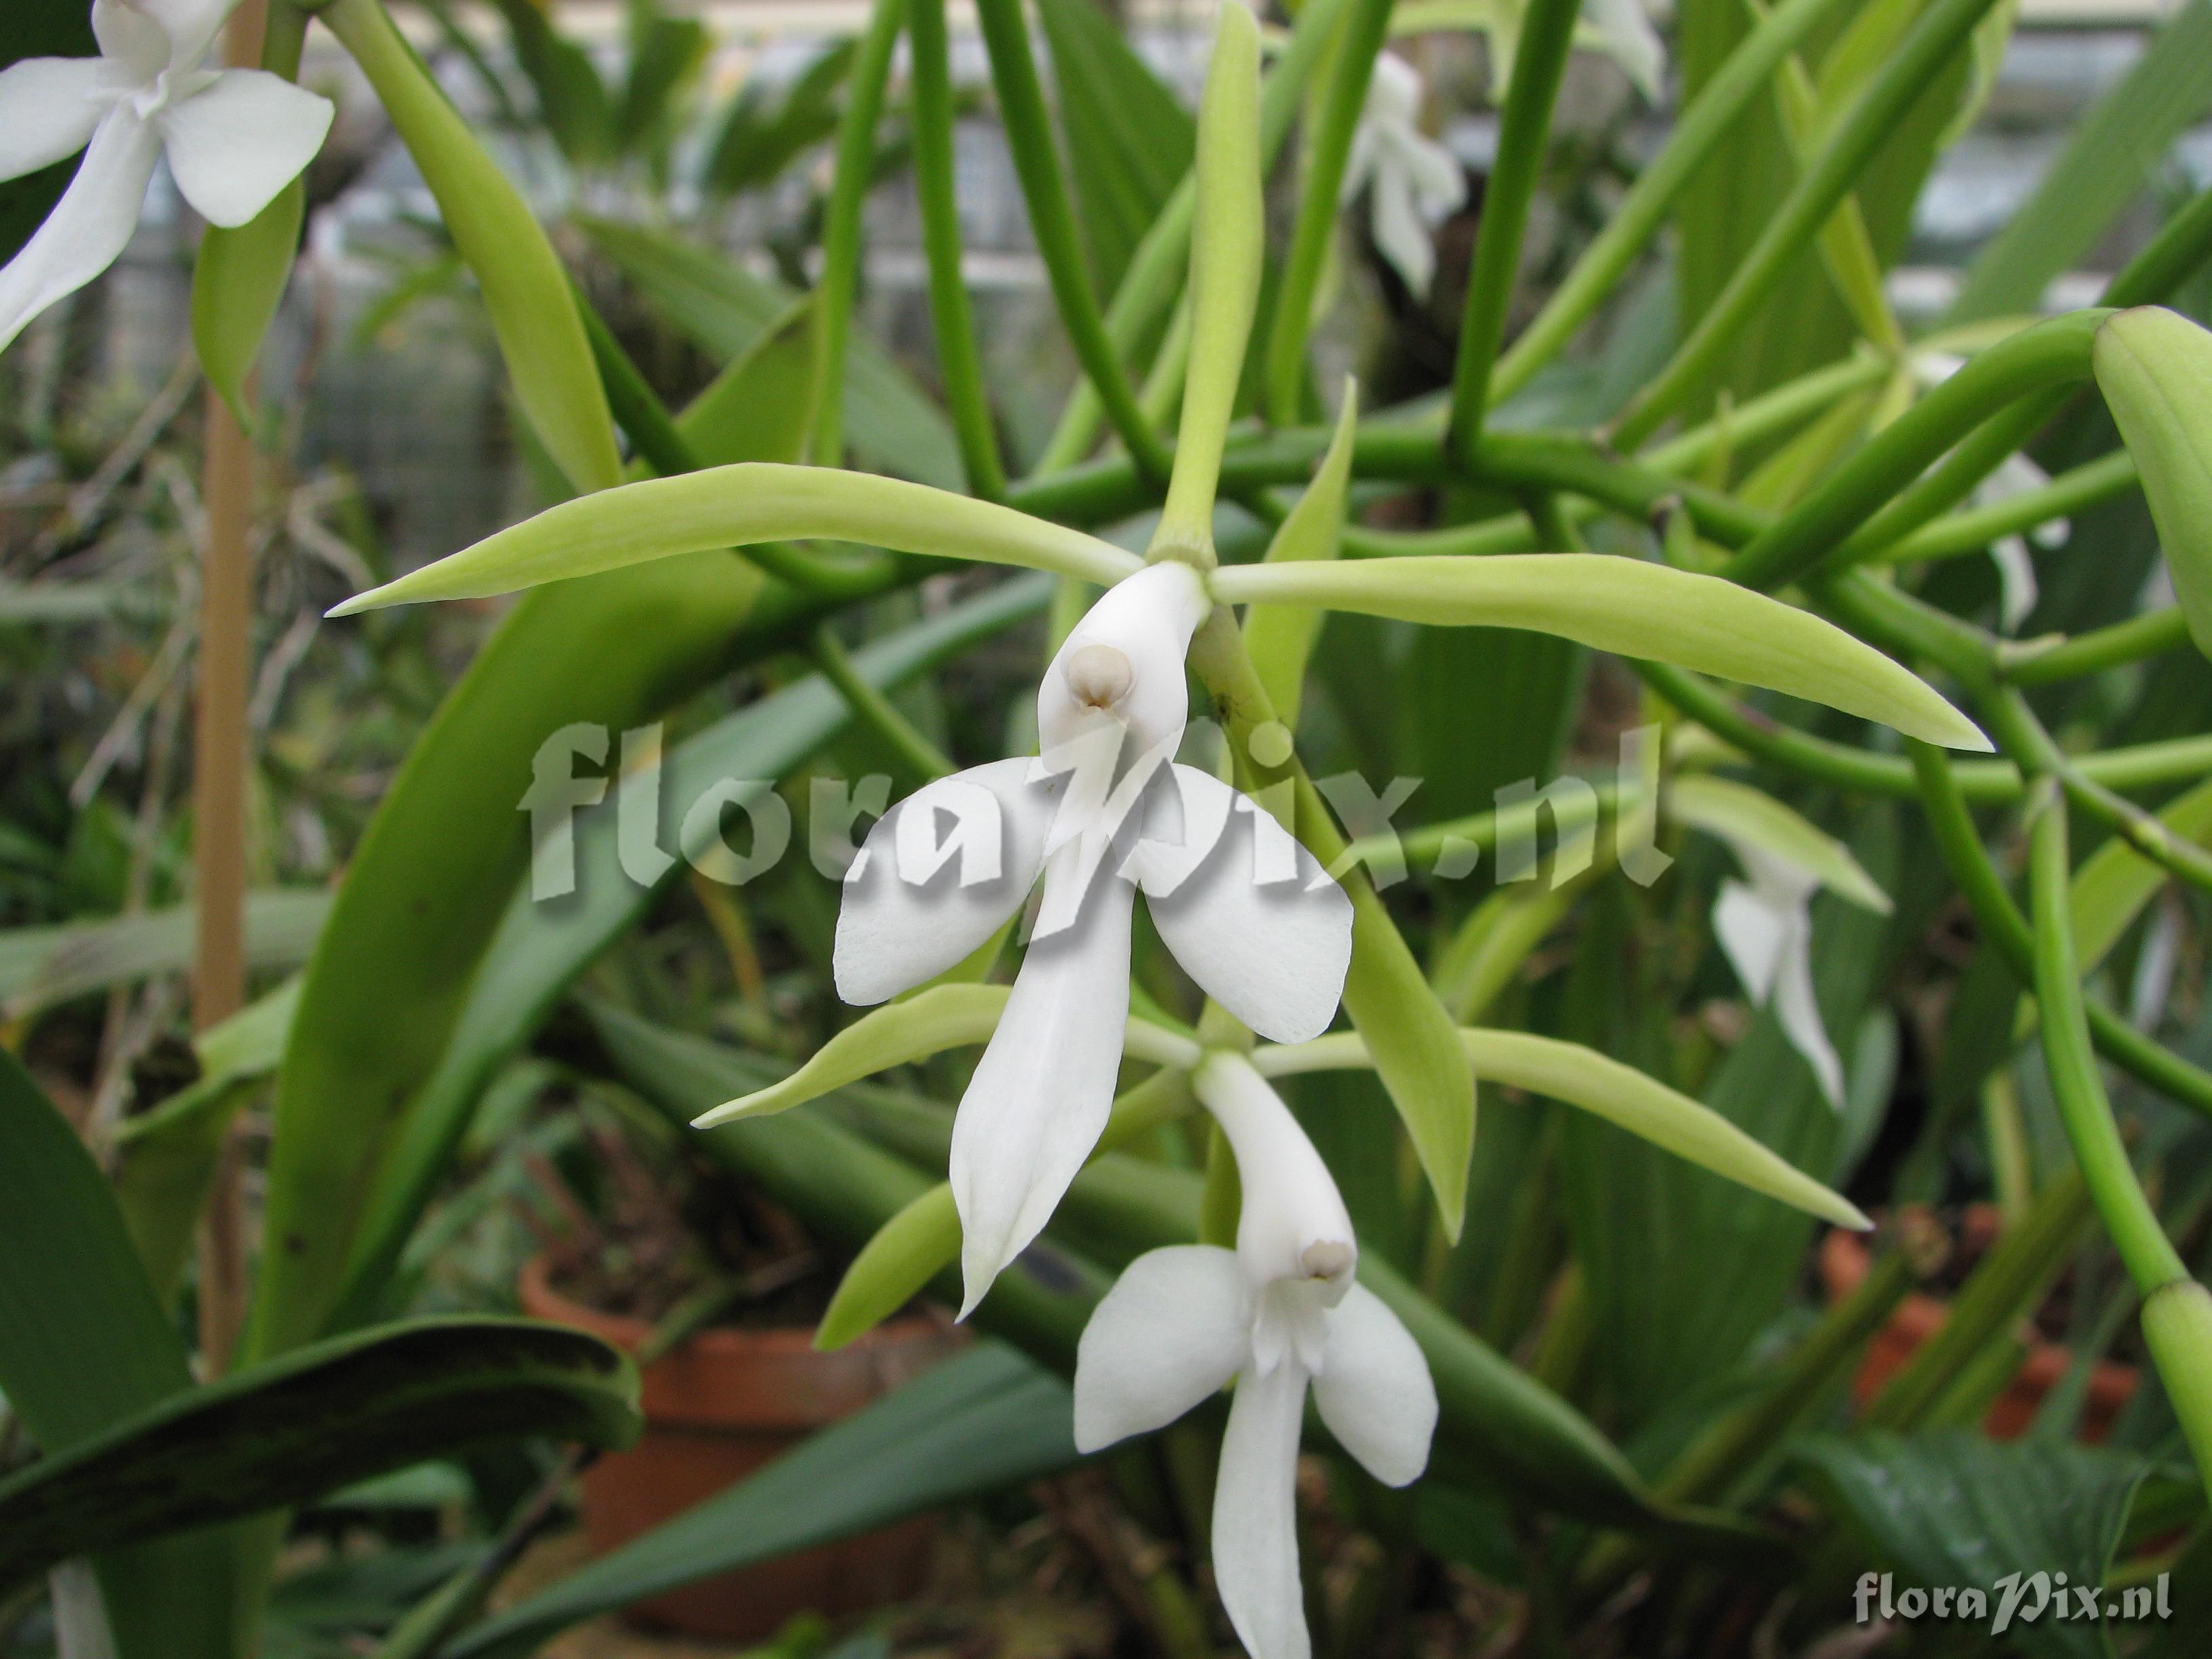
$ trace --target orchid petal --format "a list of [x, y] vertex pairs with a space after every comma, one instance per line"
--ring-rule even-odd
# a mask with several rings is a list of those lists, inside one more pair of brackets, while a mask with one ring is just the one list
[[1395, 269], [1413, 295], [1425, 300], [1434, 276], [1435, 252], [1431, 235], [1415, 204], [1411, 182], [1399, 167], [1387, 165], [1379, 168], [1373, 181], [1370, 212], [1370, 234], [1382, 257]]
[[2034, 608], [2039, 597], [2039, 586], [2027, 540], [2020, 535], [2002, 536], [1990, 545], [1989, 552], [1998, 574], [2000, 587], [2000, 618], [2002, 632], [2014, 635]]
[[1283, 1364], [1262, 1377], [1248, 1374], [1238, 1382], [1222, 1444], [1212, 1526], [1212, 1556], [1219, 1594], [1237, 1636], [1252, 1659], [1310, 1659], [1310, 1640], [1304, 1617], [1296, 1528], [1295, 1474], [1307, 1377], [1296, 1364]]
[[196, 67], [205, 59], [216, 35], [238, 0], [124, 0], [125, 4], [149, 16], [162, 30], [168, 49], [167, 67], [173, 70]]
[[1255, 1288], [1280, 1280], [1314, 1281], [1324, 1304], [1338, 1301], [1351, 1283], [1358, 1254], [1352, 1224], [1335, 1182], [1312, 1143], [1273, 1087], [1243, 1055], [1217, 1050], [1191, 1073], [1194, 1091], [1219, 1123], [1235, 1156], [1243, 1192], [1237, 1236], [1237, 1254]]
[[13, 179], [59, 161], [85, 148], [99, 123], [120, 98], [125, 81], [116, 64], [103, 58], [39, 58], [22, 60], [0, 70], [0, 179]]
[[[1030, 781], [1031, 761], [1018, 757], [974, 768], [932, 782], [894, 806], [874, 825], [846, 875], [833, 951], [834, 978], [842, 1000], [854, 1006], [872, 1006], [933, 977], [979, 948], [1018, 909], [1036, 883], [1043, 859], [1043, 843], [1060, 789], [1052, 781]], [[940, 839], [941, 813], [951, 815], [956, 826]]]
[[1781, 957], [1771, 1005], [1786, 1037], [1812, 1069], [1822, 1093], [1832, 1108], [1840, 1110], [1844, 1103], [1844, 1080], [1842, 1065], [1820, 1012], [1812, 973], [1810, 924], [1796, 930]]
[[116, 65], [131, 82], [149, 84], [171, 64], [172, 48], [169, 36], [160, 21], [136, 0], [94, 0], [90, 17], [92, 31], [102, 57]]
[[1252, 1029], [1276, 1042], [1302, 1042], [1325, 1031], [1336, 1012], [1350, 960], [1352, 913], [1350, 899], [1287, 830], [1235, 788], [1196, 769], [1178, 764], [1169, 769], [1174, 787], [1154, 792], [1152, 823], [1174, 825], [1174, 839], [1142, 842], [1131, 862], [1146, 895], [1150, 915], [1171, 953], [1202, 990]]
[[1606, 51], [1648, 100], [1656, 104], [1661, 100], [1666, 58], [1664, 45], [1640, 0], [1585, 0], [1584, 12], [1604, 41]]
[[1074, 1383], [1074, 1435], [1077, 1449], [1087, 1454], [1131, 1436], [1149, 1432], [1176, 1419], [1226, 1384], [1248, 1358], [1252, 1293], [1245, 1274], [1234, 1253], [1208, 1245], [1186, 1245], [1154, 1249], [1133, 1261], [1091, 1314], [1079, 1340]]
[[1735, 974], [1753, 1001], [1763, 1006], [1771, 994], [1791, 930], [1790, 918], [1746, 884], [1732, 880], [1723, 881], [1712, 915], [1716, 935]]
[[[1098, 1140], [1111, 1109], [1128, 1007], [1129, 939], [1134, 889], [1124, 880], [1094, 881], [1073, 927], [1031, 941], [1000, 1023], [975, 1072], [955, 1117], [949, 1175], [963, 1223], [963, 1317], [975, 1308], [1003, 1267], [1036, 1237]], [[1046, 902], [1050, 905], [1054, 884], [1071, 874], [1080, 848], [1070, 848], [1054, 857], [1046, 873]]]
[[266, 70], [224, 70], [206, 88], [171, 105], [155, 118], [178, 188], [191, 206], [212, 224], [233, 228], [250, 222], [310, 162], [328, 133], [336, 110], [331, 102]]
[[1190, 702], [1184, 663], [1192, 635], [1212, 608], [1203, 580], [1193, 568], [1178, 561], [1167, 561], [1138, 570], [1108, 590], [1070, 632], [1042, 677], [1037, 696], [1040, 743], [1047, 756], [1077, 738], [1102, 705], [1079, 697], [1070, 689], [1069, 668], [1094, 647], [1119, 654], [1128, 668], [1126, 688], [1106, 706], [1127, 728], [1142, 751], [1171, 741], [1186, 724]]
[[1415, 202], [1423, 220], [1432, 226], [1465, 204], [1468, 189], [1466, 173], [1456, 155], [1445, 146], [1413, 131], [1401, 136], [1400, 167], [1413, 190]]
[[160, 148], [153, 130], [129, 109], [118, 108], [98, 125], [76, 176], [41, 227], [0, 273], [0, 349], [5, 349], [28, 323], [52, 303], [85, 285], [111, 265], [131, 239]]
[[1421, 1349], [1396, 1315], [1366, 1287], [1354, 1285], [1329, 1316], [1322, 1367], [1313, 1381], [1314, 1397], [1322, 1419], [1341, 1444], [1376, 1479], [1393, 1487], [1407, 1486], [1425, 1469], [1439, 1408], [1434, 1384]]

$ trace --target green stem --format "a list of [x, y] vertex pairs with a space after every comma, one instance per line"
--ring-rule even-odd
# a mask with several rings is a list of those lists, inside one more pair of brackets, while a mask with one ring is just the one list
[[1289, 252], [1274, 303], [1273, 317], [1264, 359], [1263, 385], [1267, 414], [1275, 424], [1287, 426], [1298, 420], [1315, 296], [1335, 231], [1342, 185], [1354, 133], [1366, 100], [1377, 55], [1387, 33], [1393, 0], [1354, 0], [1335, 49], [1333, 73], [1322, 104], [1320, 116], [1306, 143], [1304, 176]]
[[903, 9], [903, 0], [878, 0], [849, 74], [848, 100], [838, 130], [834, 179], [824, 218], [822, 269], [813, 313], [811, 455], [817, 465], [838, 466], [843, 459], [843, 394], [851, 315], [858, 285], [865, 202], [874, 171], [876, 136]]
[[1937, 0], [1921, 16], [1887, 63], [1850, 104], [1723, 289], [1662, 371], [1639, 394], [1614, 426], [1614, 442], [1626, 450], [1638, 447], [1690, 396], [1787, 273], [1790, 261], [1818, 232], [1928, 86], [1952, 62], [1995, 0]]
[[1742, 40], [1679, 118], [1665, 145], [1643, 172], [1532, 323], [1498, 362], [1489, 382], [1489, 399], [1501, 403], [1527, 385], [1536, 371], [1565, 346], [1585, 321], [1615, 295], [1624, 275], [1663, 224], [1667, 213], [1710, 154], [1753, 100], [1764, 95], [1778, 65], [1844, 0], [1788, 0]]
[[2001, 652], [1999, 668], [2008, 684], [2031, 688], [2086, 676], [2182, 648], [2191, 642], [2185, 619], [2179, 606], [2168, 606], [2051, 646], [2025, 642]]
[[2041, 1011], [2041, 1042], [2058, 1114], [2094, 1202], [2140, 1292], [2147, 1297], [2166, 1285], [2188, 1278], [2187, 1269], [2162, 1230], [2132, 1167], [2097, 1069], [2081, 991], [2072, 922], [2068, 830], [2063, 801], [2051, 791], [2037, 801], [2031, 832], [2031, 890], [2033, 908], [2034, 982]]
[[2052, 477], [2045, 484], [1983, 507], [1962, 511], [1937, 520], [1881, 551], [1879, 558], [1884, 564], [1941, 559], [1978, 553], [2003, 536], [2027, 533], [2053, 520], [2063, 518], [2120, 495], [2136, 484], [2137, 474], [2132, 458], [2124, 448]]
[[858, 720], [887, 744], [919, 781], [925, 782], [951, 775], [957, 768], [942, 751], [908, 720], [878, 687], [862, 676], [826, 621], [814, 630], [811, 642], [815, 663]]
[[2112, 278], [2100, 302], [2120, 309], [2162, 301], [2212, 257], [2212, 187], [2198, 193]]
[[2109, 313], [2092, 310], [2074, 313], [2021, 331], [1978, 355], [1869, 442], [1814, 493], [1753, 540], [1720, 574], [1747, 586], [1768, 590], [1793, 580], [1825, 562], [1841, 541], [1964, 437], [2002, 410], [2034, 392], [2088, 378], [2094, 333]]
[[1579, 0], [1528, 0], [1522, 16], [1522, 30], [1501, 116], [1497, 157], [1487, 179], [1458, 344], [1445, 446], [1453, 453], [1471, 460], [1481, 444], [1488, 392], [1519, 264], [1528, 211], [1544, 160], [1553, 110], [1580, 11]]
[[1158, 435], [1146, 425], [1093, 291], [1020, 0], [976, 0], [977, 20], [985, 41], [1001, 115], [1040, 255], [1045, 264], [1060, 319], [1080, 363], [1139, 469], [1146, 477], [1164, 478], [1168, 472], [1168, 455]]
[[962, 246], [954, 168], [952, 104], [944, 0], [908, 0], [915, 180], [928, 270], [929, 298], [941, 379], [971, 493], [995, 501], [1005, 497], [1006, 478], [984, 387], [983, 373], [962, 269]]

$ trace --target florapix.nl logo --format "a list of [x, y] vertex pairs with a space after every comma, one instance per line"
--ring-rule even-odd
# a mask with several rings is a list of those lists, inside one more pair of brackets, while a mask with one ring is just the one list
[[2008, 1573], [1985, 1586], [1897, 1586], [1893, 1574], [1867, 1572], [1858, 1577], [1853, 1593], [1853, 1617], [1860, 1626], [1936, 1621], [1986, 1630], [1992, 1638], [2045, 1623], [2073, 1624], [2090, 1631], [2108, 1621], [2142, 1623], [2167, 1620], [2172, 1616], [2170, 1574], [2162, 1572], [2151, 1581], [2117, 1588], [2072, 1581], [2063, 1570]]

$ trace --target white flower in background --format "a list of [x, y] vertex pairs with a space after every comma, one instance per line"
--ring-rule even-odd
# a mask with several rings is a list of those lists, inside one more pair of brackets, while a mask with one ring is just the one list
[[1235, 1378], [1237, 1383], [1218, 1467], [1211, 1537], [1218, 1586], [1237, 1633], [1253, 1659], [1306, 1659], [1310, 1650], [1299, 1573], [1294, 1495], [1296, 1462], [1308, 1389], [1331, 1433], [1377, 1480], [1402, 1487], [1425, 1470], [1438, 1412], [1434, 1386], [1419, 1346], [1387, 1305], [1353, 1279], [1358, 1247], [1339, 1192], [1319, 1155], [1274, 1091], [1241, 1055], [1212, 1053], [1193, 1074], [1194, 1086], [1231, 1141], [1243, 1199], [1235, 1252], [1202, 1244], [1156, 1249], [1134, 1261], [1094, 1311], [1080, 1340], [1074, 1388], [1075, 1443], [1085, 1453], [1170, 1424]]
[[1071, 634], [1045, 672], [1037, 699], [1042, 757], [996, 761], [932, 783], [898, 805], [874, 826], [847, 876], [833, 957], [839, 994], [851, 1005], [875, 1005], [942, 973], [988, 942], [1043, 878], [1040, 915], [1005, 1011], [957, 1111], [949, 1173], [962, 1223], [965, 1317], [1004, 1267], [1040, 1232], [1100, 1136], [1111, 1107], [1127, 1015], [1133, 897], [1140, 886], [1162, 940], [1198, 986], [1246, 1024], [1278, 1042], [1316, 1036], [1333, 1019], [1350, 956], [1351, 902], [1307, 851], [1254, 803], [1207, 773], [1169, 762], [1188, 712], [1184, 654], [1210, 604], [1200, 577], [1188, 565], [1166, 562], [1132, 575], [1108, 592]]
[[1754, 1005], [1772, 1007], [1789, 1042], [1808, 1062], [1830, 1106], [1841, 1109], [1844, 1096], [1844, 1070], [1820, 1012], [1812, 972], [1810, 900], [1820, 884], [1814, 872], [1739, 842], [1732, 843], [1750, 881], [1724, 880], [1714, 908], [1713, 922], [1721, 946]]
[[[2070, 520], [2062, 515], [2035, 526], [2024, 535], [2016, 533], [1997, 538], [1988, 549], [2000, 581], [2000, 624], [2002, 633], [2014, 633], [2033, 609], [2039, 593], [2030, 545], [2051, 550], [2063, 544], [2071, 534]], [[1985, 507], [2039, 489], [2051, 483], [2048, 472], [2022, 452], [2009, 454], [1972, 493], [1969, 504]], [[1965, 366], [1966, 358], [1951, 353], [1934, 352], [1921, 355], [1913, 361], [1913, 378], [1925, 388], [1940, 384]]]
[[1388, 51], [1379, 53], [1347, 161], [1341, 200], [1348, 203], [1364, 186], [1370, 189], [1370, 229], [1377, 248], [1416, 296], [1425, 299], [1432, 283], [1436, 259], [1431, 229], [1464, 204], [1468, 189], [1462, 167], [1449, 149], [1423, 134], [1419, 124], [1425, 87], [1416, 69]]
[[[1667, 58], [1665, 45], [1642, 0], [1584, 0], [1574, 43], [1577, 46], [1597, 51], [1613, 60], [1643, 96], [1655, 105], [1662, 100]], [[1521, 36], [1525, 0], [1497, 0], [1496, 14], [1487, 25], [1492, 97], [1501, 103], [1510, 82]]]
[[164, 154], [184, 199], [212, 224], [234, 228], [252, 220], [307, 165], [325, 137], [335, 112], [331, 103], [273, 74], [254, 70], [212, 70], [201, 66], [234, 0], [94, 0], [90, 16], [100, 56], [25, 59], [0, 72], [0, 179], [21, 176], [86, 150], [78, 172], [45, 222], [0, 273], [0, 349], [47, 307], [94, 279], [118, 257], [133, 230], [156, 159]]

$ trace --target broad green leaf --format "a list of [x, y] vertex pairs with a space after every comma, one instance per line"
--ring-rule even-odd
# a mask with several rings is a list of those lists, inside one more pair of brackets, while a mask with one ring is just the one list
[[[140, 1265], [106, 1182], [82, 1140], [11, 1055], [0, 1051], [0, 1169], [6, 1170], [9, 1194], [0, 1215], [0, 1389], [10, 1413], [51, 1459], [94, 1442], [111, 1426], [188, 1393], [192, 1385], [185, 1352]], [[198, 1535], [105, 1553], [94, 1562], [118, 1659], [224, 1659], [229, 1651], [230, 1547], [220, 1535]], [[0, 1522], [0, 1541], [15, 1529]]]
[[[1358, 407], [1358, 382], [1347, 380], [1337, 426], [1329, 447], [1312, 479], [1270, 542], [1265, 558], [1271, 562], [1336, 559], [1340, 548]], [[1279, 720], [1296, 730], [1307, 663], [1324, 619], [1314, 612], [1286, 607], [1258, 606], [1245, 620], [1246, 645]]]
[[1671, 780], [1666, 798], [1668, 813], [1680, 822], [1736, 844], [1747, 845], [1773, 859], [1816, 877], [1822, 885], [1859, 907], [1887, 915], [1893, 908], [1891, 900], [1843, 844], [1765, 792], [1746, 784], [1713, 776], [1692, 775]]
[[2001, 1577], [2017, 1573], [2026, 1593], [2006, 1637], [2029, 1652], [2066, 1659], [2100, 1659], [2108, 1650], [2098, 1623], [2056, 1617], [2049, 1606], [2033, 1620], [2020, 1615], [2041, 1600], [2027, 1583], [2041, 1574], [2049, 1585], [2063, 1572], [2069, 1585], [2101, 1586], [2120, 1542], [2130, 1504], [2149, 1466], [2134, 1455], [2035, 1437], [1999, 1444], [1969, 1432], [1946, 1432], [1905, 1438], [1877, 1431], [1822, 1437], [1808, 1442], [1803, 1454], [1843, 1512], [1909, 1582], [1923, 1588], [1980, 1589], [1996, 1613]]
[[1133, 556], [1097, 538], [996, 505], [901, 480], [828, 468], [769, 463], [741, 463], [674, 477], [645, 480], [572, 500], [332, 609], [334, 617], [406, 602], [491, 595], [703, 550], [767, 541], [817, 538], [954, 558], [1029, 566], [1109, 586], [1140, 566]]
[[963, 1234], [953, 1190], [947, 1182], [924, 1191], [884, 1224], [848, 1267], [817, 1328], [814, 1346], [823, 1352], [842, 1347], [896, 1313], [958, 1259]]
[[718, 465], [745, 461], [797, 462], [800, 459], [809, 425], [812, 341], [812, 304], [811, 297], [793, 303], [708, 385], [677, 418], [677, 428], [702, 465]]
[[242, 426], [249, 426], [245, 387], [268, 329], [278, 311], [292, 270], [305, 211], [305, 179], [295, 177], [250, 222], [231, 229], [211, 225], [205, 229], [195, 264], [191, 302], [192, 338], [203, 372]]
[[[685, 866], [672, 863], [659, 884], [633, 880], [622, 866], [618, 805], [580, 816], [574, 827], [576, 890], [556, 903], [535, 903], [526, 890], [516, 893], [477, 971], [453, 1037], [421, 1093], [376, 1182], [347, 1272], [347, 1310], [358, 1317], [374, 1303], [447, 1165], [483, 1091], [592, 960], [652, 906], [659, 885], [679, 878]], [[834, 737], [852, 720], [849, 706], [821, 677], [810, 675], [678, 744], [662, 757], [661, 793], [672, 802], [693, 801], [727, 778], [782, 777]], [[864, 681], [887, 690], [1038, 611], [1050, 586], [1045, 577], [1023, 577], [997, 586], [872, 644], [854, 655], [854, 670]]]
[[1212, 577], [1213, 592], [1221, 602], [1308, 605], [1352, 611], [1437, 625], [1478, 624], [1525, 628], [1572, 639], [1599, 650], [1660, 661], [1815, 701], [1947, 746], [1988, 751], [1990, 744], [1965, 716], [1897, 662], [1815, 616], [1724, 580], [1638, 560], [1585, 554], [1534, 554], [1471, 558], [1421, 555], [1343, 562], [1225, 567]]
[[1042, 0], [1036, 9], [1050, 51], [1059, 94], [1058, 109], [1093, 277], [1103, 294], [1117, 290], [1135, 248], [1193, 163], [1196, 129], [1191, 117], [1131, 47], [1095, 0]]
[[[779, 1082], [720, 1104], [695, 1120], [693, 1127], [705, 1128], [729, 1121], [781, 1112], [872, 1074], [955, 1048], [989, 1041], [1012, 993], [1009, 986], [955, 983], [939, 985], [904, 1000], [878, 1007], [831, 1037], [798, 1070]], [[1127, 1022], [1125, 1052], [1134, 1058], [1188, 1069], [1201, 1057], [1196, 1043], [1134, 1014]]]
[[923, 1510], [1024, 1484], [1076, 1462], [1067, 1386], [997, 1343], [949, 1359], [848, 1419], [823, 1431], [764, 1468], [461, 1634], [441, 1648], [445, 1659], [520, 1659], [572, 1625], [713, 1575], [860, 1533]]
[[441, 1317], [374, 1329], [311, 1346], [140, 1409], [0, 1482], [0, 1584], [11, 1584], [75, 1555], [134, 1544], [283, 1507], [428, 1458], [519, 1438], [543, 1437], [613, 1449], [631, 1443], [641, 1428], [635, 1372], [622, 1355], [597, 1339], [564, 1327], [514, 1320]]
[[[719, 361], [742, 357], [771, 326], [786, 318], [796, 296], [714, 251], [652, 228], [586, 217], [575, 222], [597, 248], [631, 280], [651, 307]], [[872, 339], [856, 332], [847, 352], [846, 425], [855, 457], [871, 468], [941, 488], [958, 489], [964, 477], [957, 441], [947, 418]]]
[[565, 271], [525, 199], [496, 166], [376, 0], [338, 0], [318, 14], [352, 52], [430, 189], [455, 246], [476, 276], [517, 398], [534, 431], [574, 487], [580, 491], [603, 489], [619, 482], [622, 471], [610, 412]]
[[[1583, 1045], [1533, 1034], [1468, 1027], [1459, 1036], [1474, 1075], [1486, 1082], [1540, 1094], [1597, 1115], [1684, 1159], [1741, 1185], [1839, 1225], [1863, 1229], [1871, 1224], [1857, 1207], [1782, 1158], [1712, 1109], [1632, 1067]], [[1300, 1045], [1260, 1048], [1253, 1062], [1267, 1076], [1368, 1066], [1370, 1057], [1357, 1035], [1340, 1032]]]
[[2079, 265], [2121, 213], [2148, 188], [2179, 137], [2212, 106], [2212, 0], [2190, 0], [2175, 9], [2128, 73], [2105, 92], [2066, 136], [2065, 147], [2042, 176], [2033, 195], [1978, 252], [1944, 321], [1952, 325], [2037, 309], [2052, 278]]
[[2212, 332], [2164, 307], [2142, 307], [2109, 318], [2097, 331], [2093, 354], [2095, 377], [2139, 473], [2179, 601], [2198, 651], [2212, 657]]
[[[195, 925], [191, 907], [178, 906], [158, 910], [0, 933], [0, 1017], [13, 1021], [88, 993], [187, 969], [191, 957]], [[248, 896], [246, 919], [246, 949], [249, 966], [258, 969], [296, 967], [314, 948], [332, 905], [331, 895], [321, 890], [266, 890]]]
[[265, 1218], [269, 1243], [258, 1281], [251, 1352], [263, 1357], [319, 1335], [335, 1305], [356, 1227], [381, 1158], [405, 1132], [415, 1095], [435, 1069], [480, 961], [529, 860], [528, 816], [517, 809], [533, 781], [533, 755], [561, 727], [582, 721], [627, 731], [763, 647], [745, 625], [763, 579], [733, 554], [718, 551], [564, 585], [525, 599], [481, 649], [392, 782], [352, 859], [307, 974], [276, 1091]]

